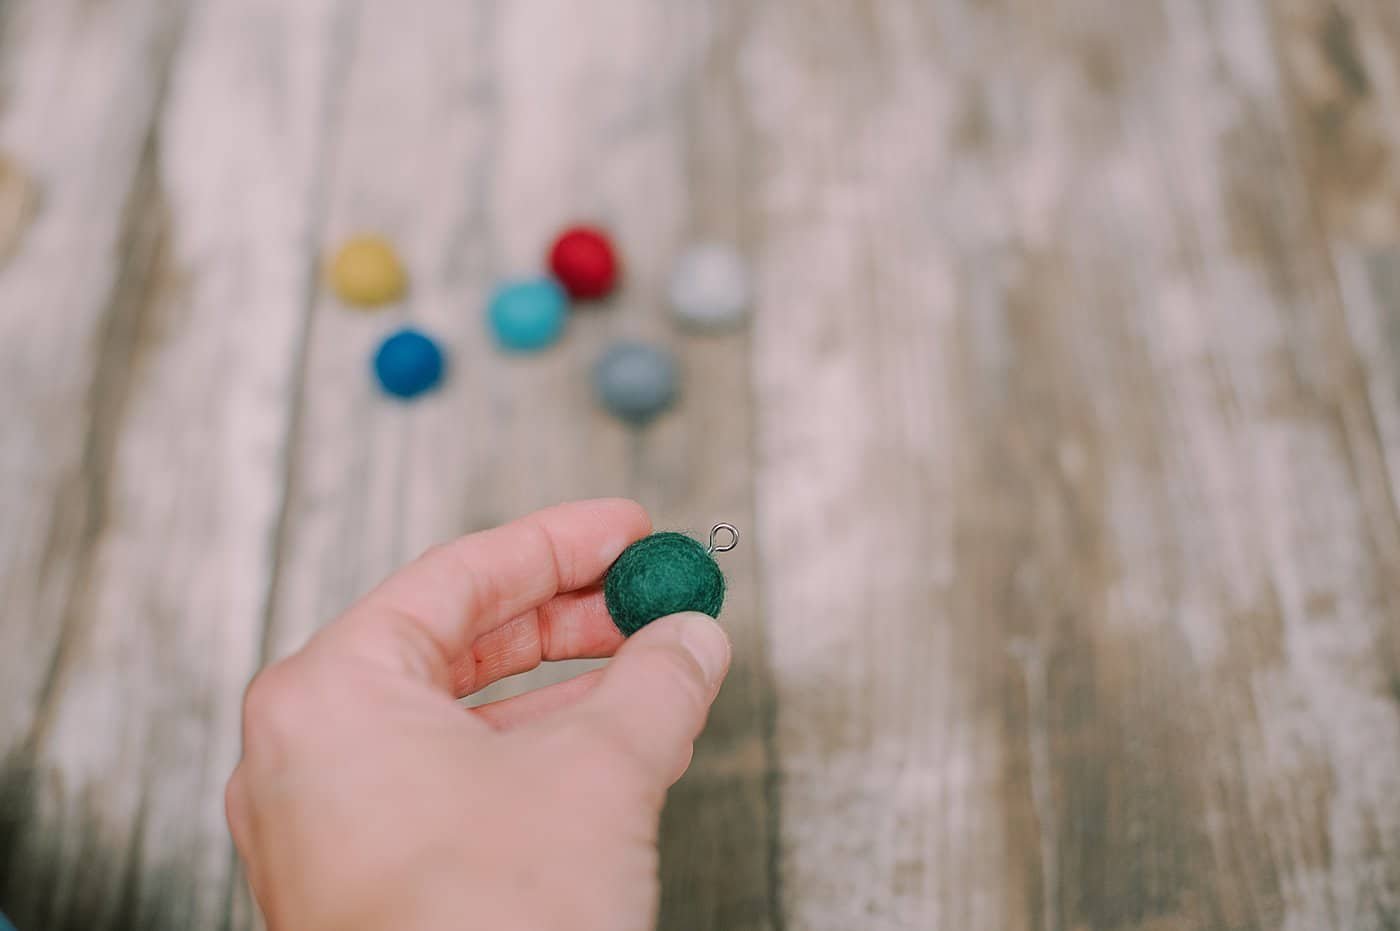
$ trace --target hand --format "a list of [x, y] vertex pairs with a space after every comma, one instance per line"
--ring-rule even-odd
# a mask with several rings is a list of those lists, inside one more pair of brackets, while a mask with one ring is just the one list
[[[264, 670], [246, 692], [243, 756], [227, 787], [227, 814], [235, 841], [271, 931], [334, 929], [604, 929], [616, 931], [652, 928], [658, 899], [657, 829], [665, 791], [689, 764], [693, 744], [729, 665], [730, 644], [718, 625], [702, 615], [682, 615], [655, 622], [625, 642], [610, 620], [597, 582], [626, 545], [651, 530], [641, 507], [623, 500], [568, 504], [432, 549], [317, 634], [301, 652]], [[501, 702], [466, 710], [456, 700], [502, 677], [532, 669], [542, 661], [614, 655], [607, 668]]]

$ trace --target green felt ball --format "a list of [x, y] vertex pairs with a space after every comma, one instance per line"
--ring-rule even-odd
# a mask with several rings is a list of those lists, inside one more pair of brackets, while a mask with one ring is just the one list
[[682, 533], [664, 532], [648, 536], [628, 547], [608, 571], [604, 586], [606, 605], [617, 627], [626, 635], [630, 635], [656, 619], [680, 612], [694, 611], [718, 618], [724, 599], [725, 579], [717, 563], [700, 543]]

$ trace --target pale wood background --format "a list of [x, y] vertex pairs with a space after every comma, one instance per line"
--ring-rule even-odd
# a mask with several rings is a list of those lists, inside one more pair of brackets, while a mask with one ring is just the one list
[[[37, 211], [1, 171], [0, 409], [0, 908], [34, 929], [245, 929], [257, 925], [222, 822], [221, 786], [236, 757], [240, 690], [251, 675], [424, 545], [564, 498], [627, 493], [672, 527], [735, 521], [747, 537], [727, 560], [738, 665], [665, 822], [665, 929], [1389, 930], [1400, 914], [1400, 5], [1375, 0], [0, 0], [0, 147], [36, 177]], [[499, 277], [535, 269], [549, 233], [577, 216], [611, 225], [628, 255], [628, 287], [610, 309], [579, 314], [561, 350], [526, 362], [498, 357], [483, 339], [479, 305]], [[670, 258], [697, 235], [737, 240], [754, 262], [760, 302], [748, 331], [709, 339], [677, 335], [660, 306]], [[661, 338], [683, 355], [688, 381], [683, 408], [639, 437], [594, 412], [583, 385], [596, 352], [621, 335]], [[326, 245], [361, 227], [389, 233], [413, 271], [412, 298], [383, 316], [345, 311], [320, 290], [316, 265]], [[365, 374], [370, 347], [401, 319], [435, 329], [454, 355], [450, 386], [409, 409], [379, 400]]]

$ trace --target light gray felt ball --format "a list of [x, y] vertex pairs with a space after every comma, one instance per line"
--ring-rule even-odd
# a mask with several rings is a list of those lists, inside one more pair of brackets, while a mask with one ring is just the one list
[[744, 318], [751, 296], [749, 276], [744, 262], [736, 249], [723, 243], [714, 242], [695, 245], [684, 252], [675, 265], [670, 283], [669, 296], [673, 311], [681, 323], [699, 329], [720, 329], [735, 325]]

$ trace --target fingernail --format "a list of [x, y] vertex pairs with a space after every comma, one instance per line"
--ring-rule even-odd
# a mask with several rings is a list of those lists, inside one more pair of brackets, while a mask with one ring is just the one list
[[730, 662], [731, 648], [728, 636], [714, 619], [702, 614], [686, 614], [680, 640], [681, 644], [694, 658], [704, 673], [707, 683], [713, 687], [724, 675]]

